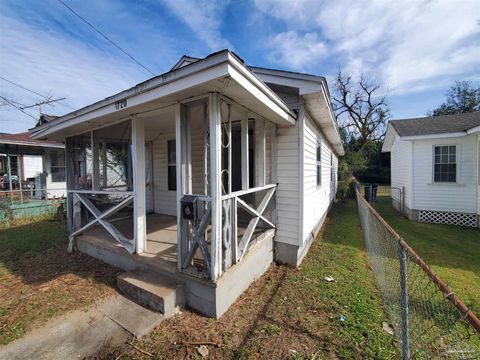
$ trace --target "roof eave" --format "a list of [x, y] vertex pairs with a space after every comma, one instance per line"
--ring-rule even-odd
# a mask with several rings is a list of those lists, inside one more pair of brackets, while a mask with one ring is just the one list
[[[232, 65], [251, 85], [259, 90], [274, 106], [276, 111], [282, 119], [293, 125], [296, 120], [296, 113], [291, 110], [285, 102], [257, 77], [235, 56], [228, 51], [223, 51], [176, 70], [154, 78], [129, 89], [87, 106], [36, 128], [31, 129], [32, 138], [36, 139], [45, 137], [51, 134], [69, 126], [68, 123], [76, 120], [75, 124], [97, 118], [118, 111], [115, 107], [115, 103], [120, 100], [127, 99], [134, 106], [142, 104], [139, 96], [143, 96], [151, 100], [154, 98], [154, 92], [160, 93], [162, 89], [166, 93], [157, 97], [160, 98], [179, 91], [178, 89], [172, 90], [168, 93], [167, 85], [173, 88], [176, 83], [185, 78], [196, 76], [197, 81], [206, 81], [231, 76], [229, 72], [229, 65]], [[188, 88], [189, 83], [182, 83], [183, 88]], [[190, 83], [190, 87], [196, 85]], [[149, 92], [148, 96], [144, 95]], [[138, 101], [131, 101], [134, 99]]]

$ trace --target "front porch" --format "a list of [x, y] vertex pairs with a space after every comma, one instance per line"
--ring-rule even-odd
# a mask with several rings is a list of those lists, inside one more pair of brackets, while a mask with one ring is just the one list
[[252, 281], [263, 273], [273, 259], [273, 241], [276, 225], [275, 199], [276, 187], [276, 125], [232, 100], [215, 93], [211, 93], [191, 99], [184, 100], [175, 105], [134, 114], [131, 118], [67, 138], [68, 215], [71, 251], [75, 248], [126, 270], [144, 268], [177, 281], [185, 286], [189, 306], [210, 316], [219, 316]]

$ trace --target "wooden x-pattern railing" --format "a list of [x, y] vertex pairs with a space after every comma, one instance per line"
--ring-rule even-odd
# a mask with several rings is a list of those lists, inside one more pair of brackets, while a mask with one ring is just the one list
[[189, 240], [191, 245], [187, 251], [182, 263], [182, 268], [184, 269], [188, 268], [191, 264], [196, 252], [199, 247], [200, 249], [207, 273], [210, 274], [211, 268], [211, 260], [206, 241], [205, 236], [206, 230], [211, 218], [211, 208], [209, 207], [204, 214], [201, 220], [196, 227], [193, 228]]
[[[97, 224], [99, 224], [104, 227], [107, 232], [114, 238], [131, 254], [134, 252], [134, 246], [112, 223], [107, 220], [108, 217], [118, 212], [133, 202], [134, 198], [133, 193], [94, 192], [75, 192], [71, 191], [73, 206], [73, 217], [77, 216], [76, 212], [80, 212], [80, 204], [83, 204], [88, 211], [94, 216], [93, 220], [78, 229], [73, 229], [74, 231], [70, 234], [69, 241], [69, 251], [73, 250], [75, 236], [79, 235]], [[92, 203], [88, 197], [89, 194], [114, 194], [127, 195], [124, 199], [114, 206], [102, 212]]]
[[[262, 221], [270, 228], [276, 228], [275, 224], [265, 217], [264, 213], [273, 197], [276, 191], [276, 185], [273, 184], [236, 192], [222, 196], [225, 205], [225, 214], [226, 218], [223, 226], [229, 226], [224, 238], [224, 247], [226, 251], [225, 256], [225, 269], [232, 265], [229, 257], [233, 258], [233, 262], [238, 263], [243, 257], [247, 251], [253, 235], [260, 221]], [[243, 235], [239, 241], [237, 238], [238, 217], [237, 215], [239, 206], [252, 216]], [[257, 208], [255, 208], [245, 202], [241, 197], [250, 194], [263, 192], [262, 191], [266, 192]], [[230, 201], [230, 204], [225, 203]], [[231, 223], [231, 227], [228, 225]]]

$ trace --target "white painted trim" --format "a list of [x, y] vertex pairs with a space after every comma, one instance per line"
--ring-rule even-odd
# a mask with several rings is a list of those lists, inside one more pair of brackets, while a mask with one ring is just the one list
[[459, 137], [463, 137], [468, 135], [467, 132], [454, 132], [450, 133], [434, 134], [425, 135], [405, 136], [400, 136], [400, 139], [403, 140], [407, 141], [412, 140], [417, 140], [438, 139], [446, 138]]
[[[283, 119], [292, 124], [295, 123], [296, 115], [278, 96], [259, 79], [242, 63], [228, 51], [224, 51], [185, 67], [159, 76], [105, 99], [59, 118], [40, 127], [31, 129], [33, 138], [45, 137], [66, 128], [113, 113], [125, 114], [131, 111], [135, 107], [149, 102], [205, 83], [209, 81], [230, 76], [235, 77], [237, 82], [250, 92]], [[126, 108], [119, 110], [115, 107], [116, 101], [127, 99], [128, 103]]]
[[241, 150], [242, 172], [242, 189], [246, 191], [249, 187], [249, 152], [248, 121], [248, 113], [245, 111], [241, 120]]
[[[431, 165], [432, 163], [431, 174], [431, 183], [427, 185], [460, 185], [461, 183], [460, 178], [461, 166], [461, 158], [460, 153], [461, 151], [459, 143], [447, 144], [443, 143], [441, 144], [432, 144], [431, 148], [432, 154], [432, 160]], [[447, 147], [451, 146], [455, 146], [456, 148], [455, 154], [456, 158], [456, 182], [448, 182], [436, 181], [434, 180], [435, 168], [435, 147], [443, 147]]]
[[210, 183], [211, 187], [211, 239], [211, 248], [210, 252], [211, 260], [211, 278], [214, 282], [220, 274], [221, 268], [221, 249], [222, 243], [221, 232], [222, 228], [221, 175], [221, 128], [219, 112], [220, 112], [218, 93], [211, 93], [209, 97], [209, 111], [210, 145], [210, 155], [211, 179]]
[[10, 145], [14, 145], [29, 146], [36, 147], [55, 148], [65, 148], [65, 144], [57, 144], [59, 145], [53, 144], [42, 144], [34, 142], [17, 141], [13, 140], [8, 140], [0, 139], [0, 144]]
[[468, 135], [480, 132], [480, 126], [478, 126], [473, 128], [472, 128], [468, 130], [467, 129], [467, 134], [470, 134]]
[[134, 115], [132, 118], [132, 134], [133, 156], [134, 158], [132, 162], [133, 168], [134, 204], [134, 237], [135, 251], [138, 253], [143, 253], [146, 249], [146, 207], [145, 170], [145, 140], [144, 121], [142, 118], [138, 118]]
[[304, 242], [304, 195], [305, 197], [304, 189], [305, 153], [305, 120], [306, 116], [305, 105], [302, 97], [300, 100], [300, 106], [298, 119], [299, 129], [298, 133], [299, 149], [298, 155], [299, 157], [298, 161], [299, 165], [298, 189], [299, 193], [298, 210], [298, 216], [299, 222], [298, 227], [298, 237], [299, 235], [298, 244], [299, 246], [303, 246]]

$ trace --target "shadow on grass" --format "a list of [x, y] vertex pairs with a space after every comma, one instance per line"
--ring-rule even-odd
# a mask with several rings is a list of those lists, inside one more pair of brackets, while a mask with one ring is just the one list
[[7, 227], [3, 224], [0, 228], [0, 271], [0, 277], [4, 279], [5, 271], [20, 278], [24, 284], [37, 285], [45, 283], [65, 274], [73, 274], [85, 278], [92, 278], [111, 287], [116, 282], [109, 275], [113, 273], [111, 267], [93, 258], [77, 252], [70, 254], [66, 253], [68, 240], [66, 233], [66, 223], [46, 220], [37, 220], [37, 221]]

